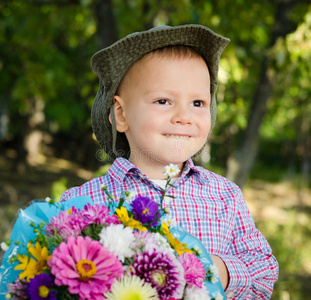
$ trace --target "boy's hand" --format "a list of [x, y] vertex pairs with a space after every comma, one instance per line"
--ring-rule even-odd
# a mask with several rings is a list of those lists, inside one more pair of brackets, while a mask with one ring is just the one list
[[210, 255], [211, 258], [213, 262], [217, 267], [219, 272], [219, 276], [222, 286], [224, 290], [226, 289], [229, 281], [229, 276], [227, 268], [225, 264], [220, 257], [219, 257], [215, 255]]

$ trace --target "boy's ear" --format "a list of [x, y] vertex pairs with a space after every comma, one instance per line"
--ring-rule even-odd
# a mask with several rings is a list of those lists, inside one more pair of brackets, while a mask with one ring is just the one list
[[[118, 132], [125, 132], [128, 128], [128, 127], [124, 111], [124, 102], [122, 98], [120, 96], [116, 95], [115, 95], [113, 99], [114, 104], [113, 107], [116, 125], [116, 128]], [[111, 116], [111, 114], [109, 114], [109, 119], [110, 123], [112, 123]]]

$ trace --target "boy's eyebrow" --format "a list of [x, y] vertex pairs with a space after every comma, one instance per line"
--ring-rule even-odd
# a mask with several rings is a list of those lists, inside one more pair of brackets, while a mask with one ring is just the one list
[[[157, 96], [161, 97], [166, 95], [165, 94], [173, 95], [174, 96], [178, 96], [179, 94], [179, 93], [173, 90], [167, 89], [160, 89], [162, 90], [151, 91], [153, 90], [148, 90], [143, 93], [146, 96], [152, 96], [157, 97]], [[191, 98], [197, 99], [201, 99], [210, 98], [211, 92], [209, 87], [206, 88], [206, 93], [205, 91], [199, 92], [195, 91], [191, 94]]]

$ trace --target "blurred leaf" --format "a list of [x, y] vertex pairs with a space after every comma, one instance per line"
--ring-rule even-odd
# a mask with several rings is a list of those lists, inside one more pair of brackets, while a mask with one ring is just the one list
[[54, 182], [53, 181], [52, 188], [52, 199], [59, 200], [63, 192], [65, 192], [68, 188], [67, 184], [68, 182], [67, 178], [63, 177], [60, 178], [60, 179]]

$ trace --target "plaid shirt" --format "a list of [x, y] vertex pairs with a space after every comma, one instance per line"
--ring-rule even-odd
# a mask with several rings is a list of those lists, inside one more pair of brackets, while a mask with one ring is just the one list
[[[176, 180], [174, 187], [168, 188], [167, 195], [174, 196], [169, 201], [164, 201], [162, 207], [170, 206], [169, 218], [175, 221], [188, 232], [200, 239], [209, 253], [219, 256], [227, 266], [230, 278], [226, 293], [227, 298], [238, 299], [269, 299], [272, 293], [273, 285], [278, 276], [278, 263], [272, 254], [271, 249], [265, 238], [256, 228], [252, 217], [247, 207], [240, 189], [232, 182], [201, 167], [195, 166], [191, 159], [185, 164], [181, 177]], [[75, 197], [89, 195], [97, 205], [107, 201], [107, 197], [100, 186], [105, 185], [110, 193], [117, 199], [124, 196], [124, 191], [134, 192], [138, 196], [148, 196], [160, 204], [162, 193], [160, 187], [148, 179], [135, 165], [123, 158], [117, 158], [108, 171], [106, 176], [95, 178], [79, 187], [72, 188], [62, 194], [62, 200], [67, 200]]]

